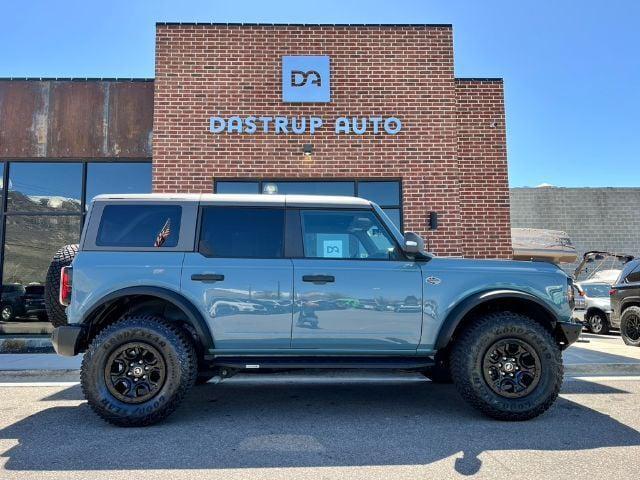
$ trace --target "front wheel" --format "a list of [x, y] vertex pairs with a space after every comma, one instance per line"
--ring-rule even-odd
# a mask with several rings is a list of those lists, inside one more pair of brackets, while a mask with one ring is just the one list
[[14, 311], [11, 305], [3, 305], [0, 311], [0, 318], [4, 321], [9, 321], [13, 320], [15, 316]]
[[197, 360], [192, 341], [179, 327], [151, 315], [124, 316], [125, 317], [104, 329], [93, 341], [84, 356], [81, 368], [81, 386], [90, 407], [102, 418], [110, 423], [125, 427], [146, 426], [162, 420], [174, 411], [195, 382], [197, 373]]
[[453, 345], [450, 365], [453, 381], [463, 398], [486, 415], [501, 420], [519, 421], [533, 418], [543, 413], [553, 404], [559, 393], [563, 378], [563, 369], [561, 351], [550, 332], [541, 325], [527, 316], [510, 312], [500, 312], [485, 315], [464, 330]]
[[620, 332], [623, 340], [626, 345], [635, 346], [640, 346], [640, 307], [632, 306], [624, 310], [621, 316]]

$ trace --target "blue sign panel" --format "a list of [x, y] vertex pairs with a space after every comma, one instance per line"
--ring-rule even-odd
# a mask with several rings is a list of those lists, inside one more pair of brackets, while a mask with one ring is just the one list
[[329, 56], [282, 56], [282, 97], [284, 102], [330, 102], [330, 60]]

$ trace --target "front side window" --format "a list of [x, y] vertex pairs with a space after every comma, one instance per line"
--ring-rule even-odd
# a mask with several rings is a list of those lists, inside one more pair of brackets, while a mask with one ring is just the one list
[[96, 240], [96, 246], [123, 247], [153, 247], [157, 248], [175, 247], [178, 241], [181, 217], [181, 207], [176, 205], [107, 205], [103, 210]]
[[305, 258], [352, 259], [396, 260], [402, 258], [395, 244], [386, 230], [372, 211], [360, 210], [301, 210], [301, 216]]
[[283, 208], [237, 207], [204, 207], [202, 210], [199, 246], [199, 252], [207, 257], [244, 258], [282, 258], [284, 254], [284, 235], [285, 213]]

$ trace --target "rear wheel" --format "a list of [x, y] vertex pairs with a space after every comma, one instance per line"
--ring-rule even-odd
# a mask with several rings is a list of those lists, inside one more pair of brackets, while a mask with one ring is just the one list
[[451, 357], [451, 371], [454, 383], [465, 400], [487, 415], [497, 419], [514, 421], [531, 419], [546, 411], [557, 398], [563, 380], [563, 369], [561, 353], [550, 332], [541, 325], [527, 316], [510, 312], [500, 312], [485, 315], [464, 330], [453, 346]]
[[81, 386], [91, 408], [102, 418], [108, 422], [120, 426], [130, 427], [150, 425], [163, 419], [174, 411], [195, 382], [197, 373], [197, 359], [193, 345], [187, 334], [174, 325], [151, 315], [128, 316], [105, 328], [93, 341], [84, 356], [81, 368]]
[[632, 346], [640, 346], [640, 307], [632, 306], [625, 309], [622, 314], [621, 317], [620, 333], [625, 344]]
[[605, 314], [601, 312], [593, 312], [589, 317], [587, 323], [590, 331], [595, 334], [606, 334], [609, 332], [610, 326]]
[[78, 244], [67, 245], [58, 250], [54, 256], [48, 269], [45, 283], [44, 298], [46, 313], [49, 321], [56, 327], [68, 324], [65, 308], [59, 301], [60, 279], [60, 273], [62, 268], [71, 264], [78, 251], [79, 245]]

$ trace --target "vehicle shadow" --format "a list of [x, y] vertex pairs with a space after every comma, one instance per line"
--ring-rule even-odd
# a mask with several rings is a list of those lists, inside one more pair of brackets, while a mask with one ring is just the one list
[[[126, 429], [109, 426], [95, 416], [85, 402], [77, 406], [50, 406], [1, 430], [0, 439], [17, 439], [19, 443], [2, 454], [7, 460], [5, 468], [11, 470], [95, 470], [193, 469], [399, 465], [425, 465], [457, 454], [456, 471], [467, 476], [476, 473], [482, 468], [481, 454], [486, 451], [509, 450], [572, 450], [640, 445], [640, 433], [604, 414], [563, 398], [546, 414], [529, 422], [515, 423], [500, 422], [483, 417], [465, 404], [450, 385], [437, 385], [419, 379], [402, 381], [305, 381], [296, 383], [284, 380], [268, 381], [252, 378], [237, 382], [232, 381], [196, 387], [180, 409], [165, 422], [151, 427]], [[596, 383], [573, 380], [565, 384], [570, 393], [626, 393]], [[47, 402], [81, 399], [80, 388], [76, 386], [42, 399]]]

